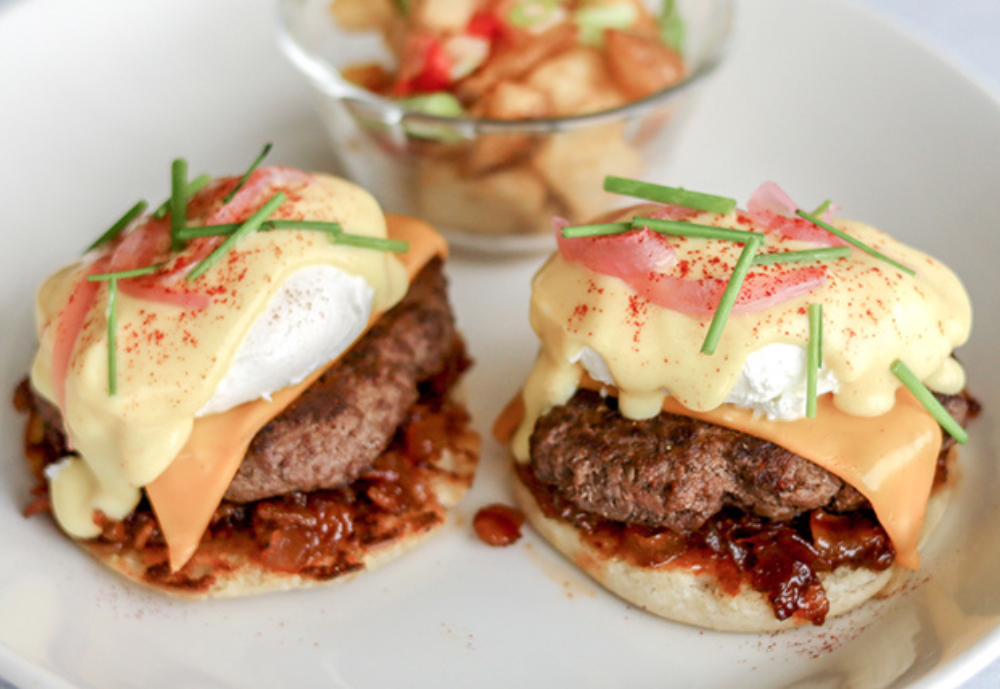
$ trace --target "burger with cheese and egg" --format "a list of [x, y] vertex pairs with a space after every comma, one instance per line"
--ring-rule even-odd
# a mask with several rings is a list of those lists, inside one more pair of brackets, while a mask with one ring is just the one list
[[28, 513], [50, 510], [61, 529], [95, 557], [130, 578], [169, 593], [191, 597], [234, 596], [341, 581], [400, 555], [445, 524], [446, 512], [471, 486], [480, 442], [454, 389], [468, 361], [448, 303], [443, 264], [448, 249], [440, 235], [423, 222], [383, 213], [369, 193], [341, 179], [279, 167], [251, 167], [244, 176], [187, 181], [186, 162], [174, 163], [171, 198], [153, 214], [138, 203], [76, 262], [47, 279], [37, 295], [38, 350], [29, 379], [20, 386], [15, 402], [30, 415], [25, 445], [39, 484]]
[[521, 392], [498, 419], [494, 433], [512, 448], [517, 499], [538, 531], [600, 583], [637, 606], [674, 620], [720, 630], [763, 631], [822, 621], [853, 608], [886, 587], [896, 570], [918, 567], [918, 545], [935, 521], [945, 494], [952, 447], [979, 406], [965, 391], [965, 374], [952, 351], [968, 339], [971, 323], [970, 302], [959, 279], [938, 261], [864, 224], [840, 219], [828, 204], [807, 214], [773, 183], [762, 185], [743, 211], [730, 199], [609, 177], [606, 188], [660, 203], [631, 207], [585, 227], [557, 223], [558, 250], [534, 277], [530, 316], [542, 348]]

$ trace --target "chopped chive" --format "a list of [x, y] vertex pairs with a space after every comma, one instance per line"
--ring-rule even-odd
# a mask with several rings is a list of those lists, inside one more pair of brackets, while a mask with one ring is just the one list
[[193, 268], [186, 278], [189, 282], [198, 279], [224, 255], [230, 251], [241, 239], [256, 231], [269, 215], [284, 203], [287, 197], [283, 192], [278, 192], [272, 197], [237, 230], [227, 237], [228, 238], [210, 254]]
[[123, 279], [150, 274], [162, 267], [162, 263], [154, 265], [128, 270], [102, 274], [88, 275], [87, 280], [92, 282], [101, 281], [105, 281]]
[[663, 234], [699, 238], [728, 240], [746, 244], [752, 238], [756, 238], [763, 242], [765, 235], [760, 233], [709, 226], [682, 221], [657, 219], [641, 217], [637, 217], [632, 220], [632, 227], [636, 229], [647, 227], [651, 230]]
[[[184, 190], [185, 195], [188, 199], [205, 187], [211, 180], [210, 174], [203, 174], [188, 182]], [[165, 217], [170, 208], [170, 198], [161, 204], [151, 216], [155, 219], [161, 219]]]
[[260, 154], [253, 162], [231, 191], [227, 195], [223, 201], [224, 204], [229, 203], [235, 195], [245, 184], [251, 175], [260, 164], [270, 151], [272, 147], [272, 143], [267, 143]]
[[764, 241], [758, 237], [754, 236], [749, 238], [744, 247], [720, 300], [700, 351], [704, 354], [714, 354], [723, 330], [746, 276], [753, 264], [754, 256]]
[[[342, 225], [336, 222], [299, 220], [265, 220], [258, 231], [265, 231], [287, 229], [297, 229], [333, 233], [342, 232]], [[178, 235], [183, 239], [188, 240], [202, 237], [215, 236], [223, 236], [231, 234], [241, 227], [243, 223], [228, 223], [224, 224], [201, 226], [190, 226], [183, 229]]]
[[140, 200], [131, 208], [105, 232], [86, 249], [84, 253], [91, 251], [116, 238], [134, 220], [144, 212], [148, 205], [145, 200]]
[[336, 244], [340, 244], [397, 253], [404, 253], [409, 250], [409, 242], [402, 240], [398, 240], [345, 233], [331, 234], [331, 238]]
[[578, 40], [585, 45], [600, 47], [604, 42], [604, 31], [608, 29], [626, 29], [634, 25], [639, 17], [636, 7], [628, 4], [606, 4], [580, 7], [573, 14], [573, 20], [577, 27]]
[[851, 253], [851, 248], [841, 246], [825, 248], [763, 254], [758, 254], [755, 258], [755, 265], [764, 265], [799, 262], [822, 261], [849, 257]]
[[224, 224], [201, 226], [188, 226], [179, 231], [177, 237], [185, 241], [203, 237], [230, 235], [244, 225], [241, 223], [228, 223]]
[[604, 223], [573, 226], [562, 228], [562, 236], [566, 238], [573, 238], [599, 236], [607, 236], [620, 234], [633, 230], [631, 222], [616, 222], [612, 223]]
[[728, 214], [734, 211], [737, 203], [734, 199], [629, 179], [609, 175], [605, 178], [604, 189], [610, 192], [665, 203], [721, 214]]
[[169, 201], [171, 217], [171, 251], [181, 251], [184, 247], [184, 242], [178, 238], [177, 234], [186, 224], [186, 212], [188, 198], [186, 193], [187, 179], [187, 163], [185, 159], [181, 158], [173, 160], [171, 171], [171, 197]]
[[109, 396], [115, 396], [117, 391], [117, 356], [116, 351], [117, 347], [116, 340], [117, 318], [117, 278], [111, 278], [108, 282], [108, 300], [106, 316], [108, 331], [108, 384]]
[[916, 398], [947, 433], [953, 437], [959, 444], [966, 444], [968, 440], [967, 432], [948, 412], [932, 393], [916, 376], [901, 359], [896, 359], [889, 369], [897, 378]]
[[807, 366], [806, 417], [815, 419], [817, 412], [817, 398], [818, 372], [822, 365], [822, 303], [811, 303], [808, 310], [809, 326], [809, 333], [807, 349]]
[[813, 210], [811, 214], [818, 217], [828, 210], [831, 205], [831, 199], [826, 199], [814, 210]]
[[831, 233], [874, 257], [883, 261], [910, 275], [916, 275], [914, 270], [892, 259], [873, 248], [842, 231], [823, 221], [813, 215], [799, 209], [796, 214]]

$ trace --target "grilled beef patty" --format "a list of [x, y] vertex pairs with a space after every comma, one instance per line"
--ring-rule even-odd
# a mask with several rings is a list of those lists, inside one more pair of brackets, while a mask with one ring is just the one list
[[233, 502], [248, 502], [296, 491], [306, 492], [345, 485], [364, 473], [389, 444], [395, 432], [418, 397], [418, 384], [445, 370], [457, 356], [465, 361], [447, 296], [442, 260], [435, 259], [419, 273], [401, 302], [384, 314], [354, 346], [283, 412], [258, 432], [224, 498]]
[[[617, 399], [580, 389], [566, 405], [556, 407], [539, 419], [530, 439], [532, 463], [537, 479], [556, 488], [560, 495], [578, 508], [612, 520], [652, 527], [666, 527], [683, 536], [699, 528], [711, 517], [729, 505], [773, 520], [788, 520], [801, 513], [820, 508], [845, 513], [868, 505], [867, 500], [851, 486], [821, 467], [766, 440], [692, 418], [664, 413], [646, 420], [632, 421], [617, 412]], [[977, 409], [976, 402], [965, 394], [938, 397], [962, 426]], [[946, 435], [942, 447], [943, 456], [955, 441]]]

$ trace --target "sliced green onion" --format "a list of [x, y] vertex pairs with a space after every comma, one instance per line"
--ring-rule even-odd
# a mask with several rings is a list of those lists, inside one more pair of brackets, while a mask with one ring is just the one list
[[[188, 199], [206, 186], [211, 180], [210, 174], [202, 174], [186, 184], [184, 191], [185, 195]], [[151, 216], [155, 219], [161, 219], [165, 217], [170, 208], [170, 198], [161, 204]]]
[[108, 384], [109, 396], [115, 396], [117, 391], [117, 345], [116, 341], [117, 319], [117, 279], [111, 278], [108, 282], [108, 301], [106, 315], [108, 334]]
[[799, 262], [823, 261], [849, 257], [852, 250], [848, 247], [834, 247], [764, 254], [758, 254], [754, 261], [756, 265], [766, 265]]
[[641, 217], [637, 217], [632, 220], [631, 226], [635, 229], [647, 227], [651, 230], [663, 234], [688, 237], [728, 240], [741, 243], [745, 243], [756, 237], [763, 243], [765, 235], [761, 233], [723, 228], [674, 220], [667, 220]]
[[330, 234], [334, 243], [395, 253], [404, 253], [408, 251], [410, 246], [408, 241], [403, 240], [399, 240], [344, 233]]
[[198, 279], [236, 245], [240, 240], [256, 231], [265, 220], [279, 207], [283, 204], [287, 197], [283, 192], [278, 192], [272, 197], [237, 230], [229, 235], [227, 239], [210, 254], [193, 268], [186, 278], [189, 282]]
[[625, 29], [634, 25], [638, 18], [638, 11], [635, 6], [627, 4], [609, 4], [584, 6], [574, 12], [573, 19], [578, 27], [578, 37], [581, 43], [592, 46], [601, 46], [603, 42], [603, 34], [606, 29]]
[[737, 205], [734, 199], [629, 179], [609, 175], [605, 178], [604, 189], [609, 192], [636, 197], [662, 203], [672, 204], [704, 211], [722, 214], [728, 214], [734, 211]]
[[267, 143], [260, 154], [253, 162], [240, 179], [235, 186], [227, 195], [223, 200], [223, 204], [229, 203], [236, 194], [245, 184], [249, 178], [270, 151], [272, 147], [272, 143]]
[[916, 275], [914, 270], [892, 259], [866, 244], [816, 217], [799, 209], [796, 214], [835, 235], [872, 256], [893, 266], [901, 271], [910, 275]]
[[162, 267], [162, 263], [149, 266], [128, 270], [102, 274], [89, 275], [86, 280], [94, 282], [123, 279], [150, 274]]
[[809, 335], [807, 349], [807, 366], [806, 417], [815, 419], [817, 412], [817, 400], [818, 372], [822, 365], [822, 303], [811, 303], [808, 310], [809, 326]]
[[393, 102], [407, 110], [423, 114], [441, 117], [461, 117], [465, 112], [464, 108], [455, 96], [447, 92], [442, 91], [433, 93], [398, 99]]
[[950, 435], [960, 444], [966, 444], [968, 440], [968, 435], [964, 428], [953, 418], [931, 392], [902, 361], [898, 359], [891, 365], [890, 370], [905, 387], [909, 390], [946, 432]]
[[831, 200], [826, 198], [816, 209], [812, 211], [811, 215], [818, 217], [827, 211], [831, 205]]
[[629, 222], [617, 222], [613, 223], [605, 223], [571, 226], [562, 229], [562, 235], [566, 238], [572, 238], [615, 235], [624, 233], [633, 230], [633, 225]]
[[683, 53], [686, 31], [684, 23], [676, 9], [674, 0], [664, 0], [663, 8], [658, 18], [659, 32], [659, 38], [662, 43], [678, 52]]
[[410, 0], [395, 0], [395, 4], [397, 8], [397, 10], [405, 16], [409, 14], [410, 8]]
[[116, 238], [134, 220], [144, 212], [148, 205], [145, 200], [140, 200], [120, 218], [106, 231], [86, 249], [84, 253], [89, 252]]
[[187, 179], [187, 163], [185, 159], [181, 158], [173, 160], [171, 171], [171, 197], [169, 201], [171, 217], [171, 251], [183, 251], [184, 245], [183, 241], [178, 238], [177, 233], [186, 225], [186, 210], [188, 197], [186, 193]]
[[708, 355], [714, 354], [723, 330], [746, 276], [753, 265], [754, 256], [764, 241], [758, 237], [754, 236], [749, 238], [744, 247], [720, 300], [700, 351]]

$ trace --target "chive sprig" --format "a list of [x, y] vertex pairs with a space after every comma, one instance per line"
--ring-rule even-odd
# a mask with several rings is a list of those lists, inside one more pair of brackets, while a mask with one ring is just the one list
[[117, 392], [117, 307], [118, 290], [117, 278], [112, 277], [108, 281], [108, 299], [106, 317], [108, 332], [108, 384], [109, 396], [115, 396]]
[[911, 268], [900, 263], [882, 253], [830, 224], [820, 219], [814, 215], [799, 209], [795, 213], [817, 226], [831, 233], [870, 255], [891, 265], [899, 270], [912, 276], [915, 275], [915, 271]]
[[178, 232], [184, 228], [186, 224], [187, 201], [188, 197], [186, 192], [187, 180], [187, 161], [181, 157], [172, 161], [171, 174], [171, 195], [169, 204], [171, 217], [171, 250], [176, 252], [184, 249], [184, 242], [178, 238]]
[[228, 236], [226, 240], [204, 259], [196, 265], [186, 277], [187, 281], [193, 281], [199, 278], [213, 266], [242, 239], [256, 231], [265, 220], [287, 200], [286, 194], [279, 191], [272, 197], [238, 229]]
[[809, 336], [807, 345], [806, 412], [807, 418], [815, 418], [817, 414], [817, 402], [818, 372], [822, 365], [822, 303], [810, 303], [808, 309]]
[[968, 435], [964, 428], [954, 419], [932, 393], [902, 360], [896, 359], [890, 367], [891, 371], [902, 384], [909, 390], [946, 432], [950, 435], [960, 444], [966, 444], [968, 440]]
[[752, 236], [747, 241], [741, 253], [719, 302], [701, 348], [701, 353], [709, 355], [714, 354], [722, 333], [746, 276], [753, 265], [754, 257], [764, 241], [757, 236]]
[[89, 275], [86, 280], [93, 282], [117, 280], [130, 278], [150, 274], [161, 268], [163, 264], [155, 264], [149, 266], [133, 269], [109, 273]]
[[765, 237], [763, 233], [710, 226], [676, 220], [658, 219], [643, 217], [634, 217], [631, 224], [633, 229], [639, 229], [645, 226], [656, 233], [695, 238], [716, 239], [727, 240], [742, 243], [748, 242], [752, 237], [756, 237], [763, 244]]
[[113, 240], [119, 235], [137, 218], [144, 212], [148, 205], [145, 200], [140, 200], [133, 206], [106, 231], [85, 250], [85, 254]]
[[840, 246], [796, 251], [759, 254], [755, 257], [755, 265], [764, 265], [832, 260], [849, 257], [851, 253], [851, 248]]
[[[184, 196], [189, 199], [206, 186], [211, 180], [211, 176], [205, 172], [187, 183], [184, 188]], [[163, 219], [170, 210], [171, 199], [167, 199], [156, 209], [152, 215], [154, 219]]]
[[245, 184], [270, 151], [272, 147], [272, 143], [266, 143], [262, 151], [258, 156], [251, 164], [231, 191], [223, 198], [223, 204], [229, 203], [232, 199]]
[[733, 212], [736, 208], [737, 204], [735, 199], [651, 183], [609, 175], [604, 179], [604, 189], [609, 192], [650, 200], [656, 202], [677, 205], [703, 211], [717, 213], [725, 215]]

